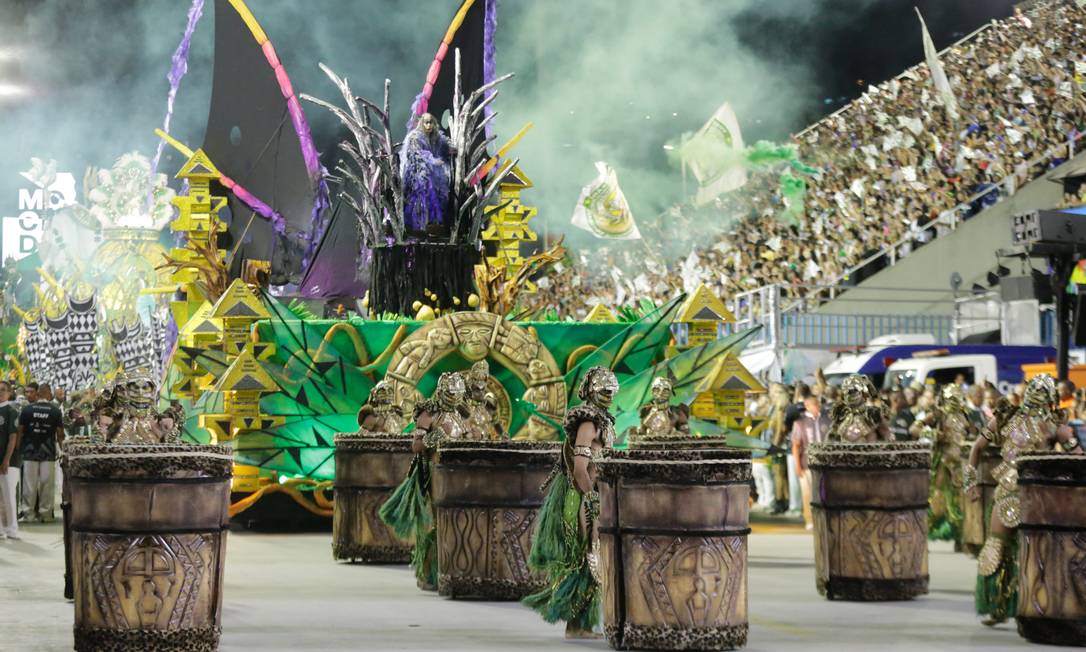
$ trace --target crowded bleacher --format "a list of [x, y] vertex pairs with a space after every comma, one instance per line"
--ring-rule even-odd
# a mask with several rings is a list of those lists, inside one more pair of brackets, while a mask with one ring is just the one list
[[783, 164], [750, 170], [747, 184], [699, 208], [686, 203], [672, 207], [653, 224], [641, 225], [646, 238], [636, 247], [603, 246], [572, 251], [569, 259], [540, 282], [540, 291], [529, 300], [532, 309], [582, 319], [595, 303], [616, 307], [646, 297], [661, 301], [703, 283], [724, 298], [771, 284], [782, 284], [791, 296], [804, 296], [822, 286], [852, 284], [878, 270], [886, 260], [869, 260], [893, 248], [894, 258], [902, 257], [1068, 159], [1082, 146], [1081, 132], [1086, 126], [1086, 10], [1070, 3], [1048, 2], [985, 27], [940, 55], [956, 99], [957, 110], [948, 110], [933, 87], [924, 63], [870, 89], [861, 97], [792, 138], [801, 162], [818, 170], [805, 178], [807, 189], [802, 207], [786, 200], [779, 181]]

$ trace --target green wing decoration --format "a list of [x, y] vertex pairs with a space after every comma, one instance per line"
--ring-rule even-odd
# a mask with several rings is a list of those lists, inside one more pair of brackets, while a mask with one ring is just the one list
[[585, 373], [592, 367], [604, 366], [613, 370], [621, 383], [643, 371], [646, 367], [662, 357], [670, 339], [672, 322], [686, 298], [686, 294], [681, 294], [661, 306], [650, 310], [642, 317], [619, 332], [583, 358], [565, 374], [569, 405], [573, 406], [579, 403], [576, 392]]
[[751, 450], [754, 457], [762, 457], [770, 447], [769, 443], [758, 437], [753, 437], [740, 431], [725, 427], [718, 423], [697, 418], [691, 416], [689, 423], [691, 432], [703, 437], [711, 437], [717, 439], [724, 439], [727, 446]]
[[673, 403], [689, 403], [697, 395], [697, 388], [701, 381], [713, 371], [714, 363], [723, 355], [740, 352], [761, 327], [756, 327], [727, 336], [688, 350], [654, 365], [623, 381], [613, 404], [612, 411], [616, 416], [615, 432], [623, 432], [639, 423], [639, 408], [650, 399], [652, 380], [658, 376], [666, 376], [671, 380], [674, 392]]
[[[284, 419], [284, 424], [271, 429], [247, 432], [235, 441], [235, 454], [239, 462], [289, 475], [325, 480], [334, 479], [334, 437], [339, 432], [351, 432], [357, 429], [356, 411], [365, 401], [374, 383], [373, 376], [361, 372], [360, 368], [370, 362], [364, 345], [360, 344], [353, 324], [346, 321], [315, 321], [299, 318], [297, 306], [287, 306], [266, 292], [262, 292], [262, 299], [271, 317], [267, 322], [262, 322], [261, 340], [274, 343], [276, 351], [261, 363], [279, 389], [262, 396], [261, 409], [264, 414]], [[337, 333], [337, 324], [345, 325]]]

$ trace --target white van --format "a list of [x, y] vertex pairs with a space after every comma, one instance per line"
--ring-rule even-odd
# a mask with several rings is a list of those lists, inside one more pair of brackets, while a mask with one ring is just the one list
[[900, 359], [892, 363], [887, 369], [883, 384], [883, 388], [906, 387], [913, 383], [943, 385], [953, 383], [961, 375], [966, 385], [971, 385], [989, 382], [998, 386], [1000, 379], [998, 373], [996, 356], [986, 354], [960, 355], [935, 355], [917, 357], [915, 353], [913, 358]]

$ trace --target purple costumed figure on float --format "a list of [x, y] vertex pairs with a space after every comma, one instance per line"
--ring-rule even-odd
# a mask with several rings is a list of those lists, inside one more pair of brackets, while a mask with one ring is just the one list
[[404, 199], [404, 223], [407, 231], [430, 232], [444, 225], [444, 218], [448, 204], [450, 189], [450, 179], [449, 164], [453, 151], [449, 138], [442, 133], [435, 117], [427, 112], [419, 116], [416, 127], [405, 137], [400, 159], [400, 173], [402, 178]]

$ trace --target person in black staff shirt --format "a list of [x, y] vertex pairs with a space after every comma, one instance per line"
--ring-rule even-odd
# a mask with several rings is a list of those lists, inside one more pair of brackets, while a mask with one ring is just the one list
[[6, 381], [0, 381], [0, 539], [7, 538], [18, 539], [18, 511], [16, 499], [16, 489], [19, 481], [21, 462], [21, 448], [16, 427], [19, 412], [14, 405], [11, 384]]
[[50, 385], [43, 383], [38, 386], [37, 400], [24, 408], [19, 416], [18, 431], [23, 444], [23, 507], [28, 519], [36, 515], [43, 523], [53, 521], [55, 477], [58, 444], [63, 438], [63, 418], [60, 408], [52, 401], [53, 397]]
[[910, 428], [915, 420], [915, 416], [907, 403], [904, 393], [899, 390], [895, 390], [890, 394], [889, 401], [889, 411], [890, 415], [889, 428], [894, 440], [901, 441], [911, 440]]

